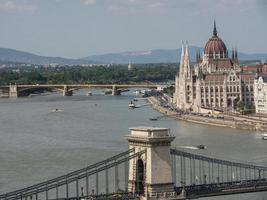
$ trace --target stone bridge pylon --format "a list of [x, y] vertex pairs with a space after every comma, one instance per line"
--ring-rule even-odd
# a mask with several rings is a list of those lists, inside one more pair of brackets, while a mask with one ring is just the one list
[[12, 98], [17, 98], [18, 96], [18, 89], [16, 83], [15, 85], [11, 85], [10, 83], [9, 88], [9, 97]]
[[140, 195], [141, 199], [178, 199], [174, 190], [174, 185], [172, 175], [172, 168], [170, 152], [171, 146], [171, 142], [176, 138], [170, 135], [170, 130], [166, 128], [146, 127], [136, 127], [130, 129], [132, 134], [125, 136], [129, 143], [129, 149], [135, 149], [134, 153], [143, 151], [147, 152], [129, 161], [128, 191], [136, 194]]

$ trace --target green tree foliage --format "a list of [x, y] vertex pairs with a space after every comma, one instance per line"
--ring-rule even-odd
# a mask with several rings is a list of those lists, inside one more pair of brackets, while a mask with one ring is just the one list
[[245, 114], [255, 113], [255, 105], [253, 103], [249, 102], [247, 103], [243, 102], [239, 102], [237, 105], [237, 109], [240, 113]]
[[175, 91], [175, 86], [170, 86], [166, 88], [164, 88], [163, 92], [169, 94], [167, 95], [173, 96], [173, 95]]
[[72, 67], [38, 67], [37, 69], [32, 67], [28, 67], [20, 68], [20, 70], [5, 69], [0, 71], [0, 85], [6, 85], [11, 83], [24, 84], [43, 84], [45, 83], [57, 84], [90, 83], [120, 83], [143, 82], [147, 81], [156, 82], [173, 80], [175, 79], [175, 75], [178, 69], [176, 64], [138, 64], [140, 65], [135, 65], [133, 70], [129, 71], [126, 65], [118, 65], [110, 67], [99, 66], [89, 67], [74, 66]]

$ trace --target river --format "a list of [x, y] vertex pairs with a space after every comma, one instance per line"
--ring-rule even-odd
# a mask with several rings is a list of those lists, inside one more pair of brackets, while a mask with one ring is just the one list
[[[238, 161], [246, 161], [261, 165], [267, 166], [267, 142], [261, 139], [260, 133], [250, 131], [225, 128], [221, 128], [178, 121], [168, 118], [163, 118], [157, 121], [150, 121], [149, 118], [161, 115], [149, 106], [143, 106], [137, 109], [128, 109], [128, 103], [134, 97], [131, 92], [115, 97], [101, 95], [99, 91], [93, 91], [94, 96], [86, 96], [84, 90], [80, 90], [71, 97], [63, 97], [59, 94], [13, 99], [0, 99], [0, 193], [14, 190], [75, 170], [96, 162], [127, 149], [127, 143], [123, 136], [129, 133], [129, 127], [140, 126], [153, 126], [170, 128], [172, 133], [176, 138], [172, 145], [179, 146], [195, 146], [201, 144], [207, 145], [207, 149], [200, 152], [210, 156]], [[266, 199], [267, 192], [210, 198], [205, 199], [227, 199], [261, 200]], [[61, 112], [52, 112], [56, 107]], [[140, 101], [136, 104], [145, 104], [146, 102]]]

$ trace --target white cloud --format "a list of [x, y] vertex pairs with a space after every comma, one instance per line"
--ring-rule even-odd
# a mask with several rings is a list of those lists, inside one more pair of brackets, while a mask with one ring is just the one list
[[81, 0], [82, 3], [86, 5], [92, 5], [96, 3], [96, 0]]
[[106, 4], [107, 6], [108, 4], [108, 10], [112, 13], [116, 15], [129, 15], [146, 14], [150, 14], [162, 12], [164, 7], [168, 6], [173, 2], [177, 0], [105, 0]]
[[13, 0], [0, 0], [0, 10], [5, 11], [35, 11], [37, 8], [37, 6], [33, 4], [20, 4]]

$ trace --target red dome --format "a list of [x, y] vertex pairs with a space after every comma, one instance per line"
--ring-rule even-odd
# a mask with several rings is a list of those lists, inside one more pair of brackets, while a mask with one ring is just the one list
[[205, 46], [204, 50], [204, 54], [208, 55], [209, 58], [213, 58], [215, 54], [216, 59], [217, 58], [224, 58], [228, 57], [227, 53], [227, 49], [225, 44], [224, 43], [217, 35], [217, 32], [216, 25], [214, 22], [214, 26], [213, 35], [208, 41]]

